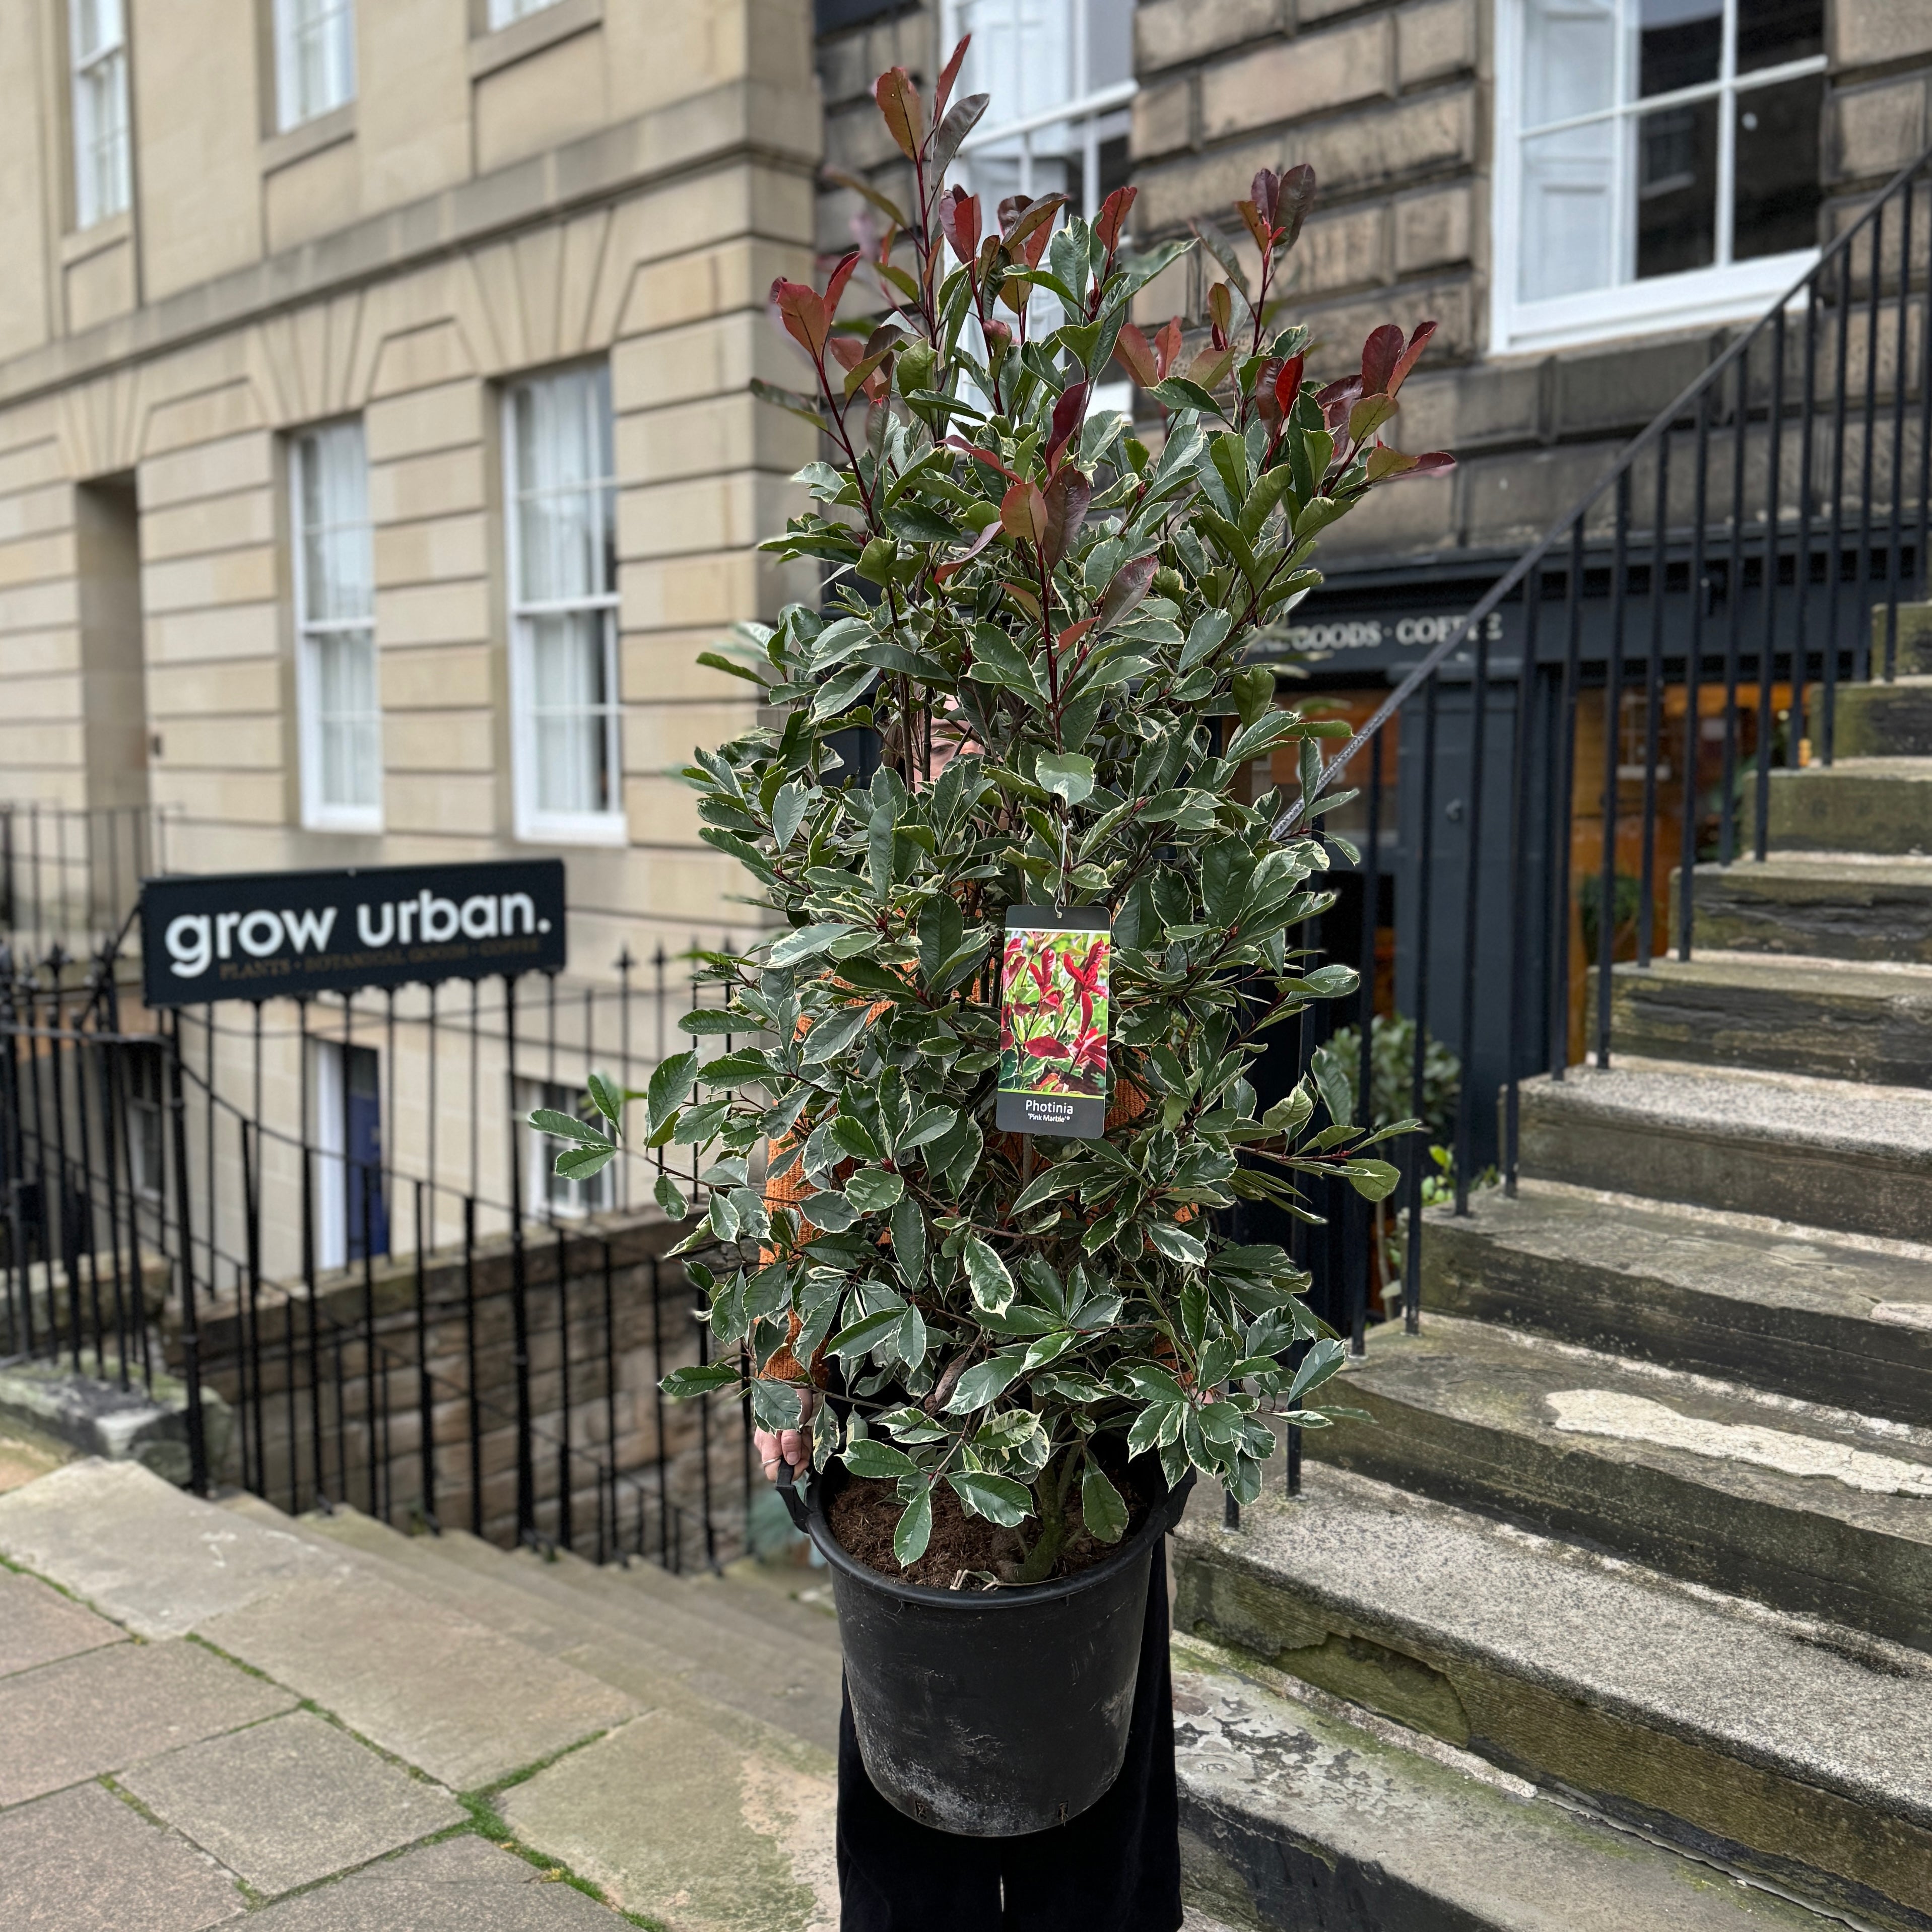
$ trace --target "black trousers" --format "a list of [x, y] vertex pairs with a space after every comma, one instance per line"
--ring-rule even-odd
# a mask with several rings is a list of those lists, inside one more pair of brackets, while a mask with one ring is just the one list
[[1134, 1707], [1124, 1768], [1117, 1784], [1094, 1807], [1066, 1825], [1018, 1838], [985, 1839], [952, 1835], [919, 1824], [891, 1807], [871, 1784], [860, 1757], [848, 1696], [841, 1720], [836, 1845], [843, 1932], [1176, 1932], [1182, 1921], [1164, 1544], [1155, 1549]]

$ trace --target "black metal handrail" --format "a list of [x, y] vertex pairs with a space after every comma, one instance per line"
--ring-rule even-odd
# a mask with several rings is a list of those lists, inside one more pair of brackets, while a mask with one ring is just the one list
[[[1338, 1235], [1297, 1232], [1304, 1254], [1330, 1272], [1330, 1312], [1363, 1348], [1376, 1267], [1409, 1329], [1418, 1326], [1426, 1198], [1438, 1193], [1460, 1215], [1491, 1156], [1504, 1188], [1516, 1190], [1522, 1081], [1611, 1058], [1612, 968], [1624, 958], [1645, 968], [1668, 945], [1691, 957], [1696, 866], [1767, 854], [1775, 770], [1832, 760], [1834, 701], [1841, 684], [1895, 674], [1902, 602], [1932, 596], [1927, 529], [1932, 499], [1932, 147], [1898, 172], [1792, 284], [1625, 446], [1570, 509], [1527, 547], [1327, 763], [1320, 790], [1282, 812], [1277, 836], [1302, 830], [1315, 799], [1346, 782], [1364, 792], [1349, 838], [1369, 832], [1354, 873], [1359, 930], [1310, 933], [1309, 943], [1361, 962], [1358, 1012], [1311, 1010], [1296, 1052], [1300, 1071], [1339, 1023], [1359, 1026], [1357, 1094], [1369, 1107], [1378, 993], [1378, 898], [1394, 869], [1394, 1013], [1414, 1022], [1408, 1110], [1425, 1115], [1425, 1060], [1445, 1044], [1461, 1060], [1450, 1147], [1406, 1150], [1400, 1240], [1371, 1244], [1351, 1201], [1328, 1203]], [[1600, 706], [1604, 759], [1594, 848], [1579, 732]], [[1514, 631], [1507, 646], [1491, 636], [1498, 613]]]

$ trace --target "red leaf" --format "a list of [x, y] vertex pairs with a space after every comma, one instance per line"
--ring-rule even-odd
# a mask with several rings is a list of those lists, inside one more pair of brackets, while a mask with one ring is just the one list
[[1037, 486], [1029, 482], [1017, 482], [1005, 493], [1001, 506], [1001, 524], [1009, 533], [1022, 542], [1038, 546], [1046, 540], [1049, 526], [1049, 513], [1046, 496]]
[[1049, 476], [1054, 471], [1060, 454], [1070, 438], [1077, 433], [1084, 415], [1088, 386], [1084, 380], [1070, 385], [1057, 401], [1052, 414], [1051, 429], [1046, 455]]
[[1405, 473], [1412, 476], [1439, 476], [1444, 474], [1455, 466], [1456, 460], [1451, 454], [1445, 452], [1434, 452], [1423, 454], [1414, 459], [1414, 466]]
[[[1022, 195], [1009, 197], [999, 206], [1002, 234], [1010, 252], [1016, 250], [1034, 234], [1049, 225], [1060, 208], [1067, 205], [1068, 197], [1057, 192], [1035, 200]], [[1039, 256], [1037, 250], [1030, 256], [1030, 265], [1036, 263]], [[1044, 241], [1039, 245], [1043, 251]]]
[[1137, 195], [1137, 189], [1131, 185], [1117, 189], [1107, 197], [1095, 222], [1095, 230], [1109, 254], [1117, 250], [1129, 212]]
[[1232, 313], [1232, 298], [1228, 284], [1216, 283], [1210, 292], [1208, 304], [1210, 319], [1215, 328], [1220, 332], [1223, 340], [1215, 345], [1217, 348], [1224, 346], [1226, 334], [1231, 326]]
[[1264, 257], [1267, 256], [1272, 245], [1272, 232], [1265, 218], [1254, 201], [1244, 200], [1234, 204]]
[[1282, 411], [1274, 384], [1283, 366], [1281, 358], [1272, 358], [1264, 361], [1257, 374], [1253, 394], [1257, 412], [1263, 422], [1272, 424], [1280, 421]]
[[1062, 651], [1078, 644], [1094, 626], [1097, 620], [1088, 617], [1066, 628], [1056, 636], [1054, 641], [1056, 649]]
[[1045, 554], [1049, 567], [1055, 566], [1071, 549], [1087, 514], [1093, 494], [1090, 480], [1074, 466], [1067, 464], [1054, 474], [1042, 493], [1047, 520], [1044, 538]]
[[1050, 1036], [1036, 1036], [1026, 1042], [1025, 1052], [1036, 1057], [1065, 1059], [1069, 1058], [1069, 1050], [1063, 1042]]
[[1276, 224], [1281, 187], [1280, 178], [1270, 169], [1263, 168], [1256, 172], [1251, 184], [1250, 195], [1252, 206], [1271, 231]]
[[822, 355], [827, 337], [829, 320], [823, 299], [808, 285], [791, 282], [779, 277], [772, 285], [770, 297], [788, 332], [818, 360]]
[[1150, 554], [1126, 563], [1118, 571], [1106, 590], [1095, 621], [1102, 631], [1124, 618], [1147, 595], [1160, 564], [1157, 555]]
[[1274, 380], [1274, 392], [1279, 412], [1284, 418], [1288, 414], [1298, 397], [1303, 379], [1305, 358], [1298, 354], [1283, 361]]
[[946, 105], [972, 38], [969, 34], [962, 37], [952, 52], [940, 73], [936, 86], [934, 109], [935, 119], [944, 118]]
[[824, 298], [824, 304], [828, 322], [835, 317], [845, 289], [862, 258], [859, 251], [855, 250], [846, 255], [835, 268], [828, 280]]
[[1279, 200], [1273, 218], [1277, 232], [1282, 234], [1286, 244], [1292, 248], [1298, 238], [1316, 198], [1317, 184], [1316, 172], [1311, 166], [1304, 163], [1290, 169], [1280, 181]]
[[1177, 316], [1164, 325], [1156, 336], [1154, 345], [1157, 368], [1161, 379], [1164, 380], [1176, 364], [1182, 351], [1183, 340], [1180, 320]]
[[1386, 323], [1372, 331], [1364, 344], [1361, 364], [1361, 393], [1365, 398], [1388, 394], [1389, 382], [1403, 348], [1403, 336], [1400, 327]]
[[973, 445], [961, 436], [956, 435], [946, 438], [947, 446], [959, 449], [997, 470], [1016, 484], [1025, 481], [992, 453], [979, 446]]
[[1154, 351], [1141, 329], [1130, 322], [1123, 326], [1115, 344], [1114, 358], [1136, 383], [1144, 388], [1150, 388], [1162, 379]]
[[958, 557], [938, 567], [933, 572], [934, 582], [943, 584], [982, 552], [1001, 532], [1002, 525], [998, 520], [988, 523], [980, 532], [968, 549]]
[[942, 232], [957, 257], [962, 262], [970, 262], [978, 248], [981, 230], [981, 209], [978, 198], [956, 185], [940, 197], [938, 212]]
[[1361, 378], [1352, 376], [1330, 383], [1318, 391], [1316, 400], [1323, 412], [1325, 425], [1331, 433], [1340, 428], [1347, 418], [1353, 404], [1362, 394]]
[[878, 77], [873, 89], [874, 97], [895, 142], [908, 159], [916, 158], [923, 130], [923, 114], [918, 94], [905, 68], [894, 67]]
[[1426, 320], [1418, 324], [1390, 374], [1387, 392], [1390, 396], [1395, 395], [1439, 325], [1433, 320]]

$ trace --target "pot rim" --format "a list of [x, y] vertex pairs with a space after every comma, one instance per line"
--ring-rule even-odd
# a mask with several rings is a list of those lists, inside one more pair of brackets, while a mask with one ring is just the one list
[[[900, 1582], [861, 1562], [844, 1548], [831, 1530], [826, 1514], [827, 1478], [816, 1475], [808, 1496], [802, 1499], [812, 1542], [832, 1567], [902, 1602], [963, 1611], [982, 1612], [1058, 1600], [1104, 1583], [1148, 1544], [1172, 1530], [1198, 1474], [1190, 1466], [1178, 1484], [1167, 1488], [1138, 1530], [1108, 1557], [1072, 1576], [1036, 1584], [1007, 1586], [971, 1594]], [[777, 1484], [782, 1492], [795, 1492], [790, 1466], [782, 1461]]]

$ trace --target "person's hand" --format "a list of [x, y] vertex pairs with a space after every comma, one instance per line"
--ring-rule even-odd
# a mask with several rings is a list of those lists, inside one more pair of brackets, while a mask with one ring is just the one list
[[777, 1481], [782, 1461], [790, 1465], [795, 1474], [804, 1472], [810, 1460], [810, 1424], [819, 1400], [815, 1390], [803, 1392], [800, 1427], [776, 1432], [759, 1429], [754, 1431], [754, 1444], [767, 1480]]

